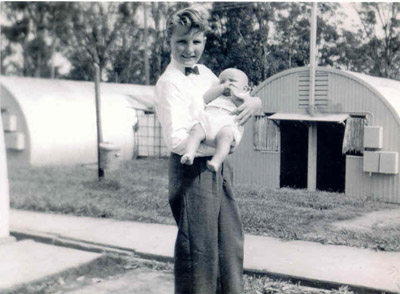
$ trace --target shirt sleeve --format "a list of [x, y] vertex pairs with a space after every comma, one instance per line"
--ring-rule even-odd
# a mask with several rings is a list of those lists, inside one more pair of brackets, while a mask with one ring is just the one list
[[157, 115], [163, 129], [163, 134], [168, 148], [174, 153], [181, 154], [184, 150], [185, 146], [184, 142], [190, 129], [195, 124], [190, 115], [188, 102], [184, 99], [183, 94], [175, 84], [169, 81], [158, 81], [156, 88], [156, 109]]
[[[162, 127], [163, 135], [164, 139], [169, 150], [174, 153], [181, 155], [185, 153], [189, 133], [195, 124], [200, 122], [196, 120], [191, 115], [189, 102], [180, 89], [173, 81], [167, 79], [158, 81], [156, 88], [156, 96], [155, 105], [157, 116]], [[197, 157], [210, 156], [215, 153], [215, 148], [209, 146], [204, 144], [201, 144], [196, 154]]]

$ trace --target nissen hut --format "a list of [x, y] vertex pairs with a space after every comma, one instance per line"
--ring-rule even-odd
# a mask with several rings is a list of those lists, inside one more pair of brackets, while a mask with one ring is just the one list
[[[35, 166], [88, 164], [97, 162], [97, 131], [96, 118], [95, 87], [93, 82], [75, 81], [2, 76], [0, 80], [1, 96], [0, 102], [6, 148], [7, 148], [7, 159], [10, 164], [17, 163], [25, 163]], [[153, 86], [101, 83], [100, 88], [101, 121], [103, 142], [108, 142], [119, 148], [119, 155], [121, 160], [130, 160], [134, 156], [135, 134], [135, 126], [138, 120], [138, 114], [151, 107], [153, 96]]]
[[317, 67], [315, 78], [315, 95], [310, 99], [310, 67], [303, 67], [285, 71], [271, 77], [265, 81], [254, 91], [254, 95], [260, 97], [263, 102], [262, 114], [256, 116], [252, 123], [246, 125], [244, 137], [233, 157], [236, 168], [235, 181], [262, 185], [272, 188], [288, 187], [305, 189], [341, 192], [355, 196], [371, 196], [387, 202], [400, 203], [399, 153], [400, 149], [400, 82], [346, 71]]

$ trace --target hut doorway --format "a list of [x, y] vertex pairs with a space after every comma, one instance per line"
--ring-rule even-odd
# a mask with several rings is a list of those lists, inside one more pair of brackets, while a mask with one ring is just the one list
[[280, 151], [281, 161], [280, 187], [287, 187], [303, 189], [307, 188], [307, 178], [308, 156], [308, 129], [307, 125], [298, 121], [294, 121], [280, 120], [281, 144], [281, 153]]
[[[342, 147], [344, 132], [344, 125], [334, 122], [319, 122], [317, 125], [317, 172], [316, 186], [317, 190], [336, 192], [344, 192], [345, 186], [345, 155], [342, 154]], [[307, 189], [308, 159], [308, 128], [307, 124], [298, 121], [280, 120], [281, 142], [281, 150], [280, 154], [281, 160], [280, 187], [288, 187], [300, 189]]]
[[318, 123], [317, 128], [317, 190], [320, 190], [334, 192], [344, 192], [345, 186], [345, 155], [342, 154], [342, 146], [344, 134], [344, 125], [333, 122], [328, 123]]

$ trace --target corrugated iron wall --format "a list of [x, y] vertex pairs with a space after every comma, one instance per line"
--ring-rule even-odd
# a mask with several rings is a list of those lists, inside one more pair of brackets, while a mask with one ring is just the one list
[[279, 111], [292, 112], [298, 112], [298, 76], [295, 74], [289, 74], [275, 79], [257, 90], [254, 95], [260, 97], [263, 102], [263, 108], [265, 112], [271, 113]]
[[356, 114], [358, 113], [363, 114], [365, 113], [368, 120], [368, 125], [373, 126], [379, 126], [383, 127], [383, 151], [399, 151], [400, 149], [399, 125], [398, 125], [395, 117], [382, 100], [381, 100], [370, 90], [358, 82], [341, 75], [331, 73], [329, 77], [330, 95], [330, 99], [332, 103], [339, 105], [343, 112]]
[[346, 156], [346, 181], [345, 194], [357, 197], [372, 197], [376, 199], [384, 200], [385, 202], [400, 203], [398, 195], [399, 187], [398, 176], [394, 175], [379, 174], [373, 173], [371, 174], [363, 172], [363, 157], [359, 156]]
[[[253, 139], [254, 131], [253, 127], [254, 121], [254, 117], [246, 124], [244, 134], [240, 145], [232, 156], [233, 163], [235, 168], [235, 183], [262, 185], [271, 188], [279, 188], [280, 184], [280, 144], [277, 152], [269, 152], [255, 151]], [[287, 112], [298, 112], [298, 90], [299, 78], [297, 74], [289, 74], [280, 76], [258, 88], [254, 94], [262, 99], [263, 105], [263, 109], [265, 113], [272, 113], [280, 111]]]
[[[359, 82], [344, 75], [330, 73], [329, 77], [330, 95], [330, 101], [334, 104], [339, 105], [343, 112], [357, 114], [366, 114], [367, 121], [368, 126], [381, 126], [383, 129], [383, 147], [379, 150], [400, 152], [400, 137], [399, 126], [394, 115], [385, 104], [385, 102], [378, 98], [375, 93]], [[357, 196], [368, 195], [390, 202], [400, 203], [400, 194], [399, 187], [400, 179], [399, 175], [381, 174], [375, 173], [371, 174], [363, 172], [363, 157], [357, 157], [347, 156], [346, 161], [346, 194]]]
[[[254, 95], [262, 98], [265, 112], [282, 112], [303, 113], [305, 108], [309, 105], [308, 101], [309, 91], [309, 70], [305, 69], [293, 71], [273, 79], [257, 89]], [[315, 91], [316, 97], [315, 102], [318, 107], [325, 108], [329, 106], [329, 82], [328, 73], [321, 70], [316, 70], [316, 84]]]
[[[368, 120], [368, 125], [383, 126], [383, 146], [382, 151], [393, 151], [400, 152], [400, 137], [399, 126], [394, 115], [380, 98], [366, 85], [347, 74], [341, 74], [340, 72], [322, 68], [317, 68], [317, 75], [319, 76], [321, 100], [318, 106], [321, 112], [348, 113], [355, 115], [365, 115]], [[280, 147], [278, 152], [265, 152], [255, 151], [253, 145], [253, 128], [254, 118], [245, 126], [245, 132], [241, 144], [232, 157], [234, 162], [236, 177], [235, 181], [239, 183], [247, 183], [263, 185], [272, 188], [279, 188], [280, 164]], [[289, 113], [304, 113], [306, 105], [304, 101], [308, 70], [307, 67], [288, 71], [277, 75], [268, 80], [257, 89], [254, 94], [263, 100], [263, 112], [268, 113], [282, 112]], [[385, 201], [400, 203], [400, 175], [373, 174], [372, 176], [362, 171], [362, 157], [348, 156], [346, 162], [346, 194], [357, 196], [369, 194]]]
[[[24, 135], [25, 145], [24, 150], [19, 150], [19, 151], [7, 149], [7, 162], [16, 162], [30, 164], [31, 156], [31, 140], [25, 116], [20, 106], [13, 96], [5, 87], [1, 86], [0, 88], [1, 106], [1, 112], [7, 113], [11, 115], [15, 115], [17, 117], [16, 132], [20, 132]], [[4, 127], [4, 121], [3, 124]]]
[[255, 151], [253, 141], [253, 119], [246, 124], [244, 134], [241, 142], [237, 149], [231, 157], [235, 169], [234, 182], [242, 184], [251, 184], [260, 185], [273, 188], [279, 188], [280, 160], [280, 151], [276, 152], [271, 152]]

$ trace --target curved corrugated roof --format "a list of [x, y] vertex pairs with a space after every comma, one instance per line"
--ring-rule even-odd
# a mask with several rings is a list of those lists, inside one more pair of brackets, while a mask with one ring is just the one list
[[400, 119], [400, 81], [393, 80], [389, 79], [370, 76], [364, 74], [347, 71], [341, 71], [350, 76], [355, 78], [360, 81], [366, 86], [375, 92], [379, 96], [385, 100], [392, 108], [397, 114]]
[[[380, 78], [354, 72], [335, 69], [323, 67], [317, 67], [316, 70], [334, 73], [340, 75], [344, 75], [350, 78], [359, 82], [372, 91], [385, 102], [388, 107], [396, 114], [400, 121], [400, 81], [393, 80], [384, 78]], [[289, 74], [302, 71], [310, 67], [301, 67], [287, 70], [279, 73], [269, 78], [262, 83], [256, 88], [254, 92], [257, 92], [267, 84], [276, 79]]]
[[[63, 80], [47, 79], [23, 77], [16, 77], [0, 76], [0, 84], [5, 87], [8, 91], [22, 101], [27, 99], [33, 102], [37, 99], [42, 99], [45, 97], [58, 97], [66, 99], [83, 99], [82, 97], [94, 98], [94, 82]], [[126, 99], [129, 106], [138, 109], [147, 109], [152, 108], [154, 100], [154, 86], [150, 86], [127, 84], [101, 83], [101, 94], [105, 99], [122, 98]]]

